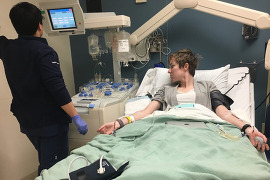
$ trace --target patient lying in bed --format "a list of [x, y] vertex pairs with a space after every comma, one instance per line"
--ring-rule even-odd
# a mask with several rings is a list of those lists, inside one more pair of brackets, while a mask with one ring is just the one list
[[[228, 97], [222, 94], [216, 87], [213, 82], [207, 81], [194, 81], [195, 70], [198, 65], [198, 56], [188, 49], [184, 49], [176, 52], [169, 56], [169, 61], [170, 67], [168, 71], [169, 72], [172, 83], [161, 88], [157, 92], [154, 96], [152, 101], [146, 108], [131, 115], [117, 119], [115, 122], [106, 123], [98, 129], [98, 132], [105, 134], [110, 134], [114, 132], [125, 125], [145, 117], [150, 114], [151, 114], [156, 110], [167, 110], [172, 108], [180, 104], [193, 103], [197, 103], [203, 105], [209, 109], [213, 110], [220, 118], [234, 125], [239, 128], [244, 135], [248, 135], [249, 138], [254, 147], [261, 151], [269, 150], [268, 144], [265, 144], [267, 141], [266, 137], [256, 129], [249, 124], [247, 124], [241, 120], [239, 118], [229, 111], [231, 105], [233, 101]], [[263, 139], [264, 143], [261, 143], [254, 139], [255, 137], [259, 137]]]
[[[171, 179], [198, 179], [202, 180], [237, 179], [241, 180], [246, 179], [270, 179], [270, 166], [262, 152], [256, 150], [251, 143], [256, 144], [252, 139], [256, 136], [264, 137], [260, 132], [246, 125], [243, 131], [250, 136], [242, 136], [240, 130], [246, 123], [233, 116], [227, 108], [230, 103], [224, 96], [220, 98], [216, 96], [221, 94], [211, 82], [198, 82], [193, 79], [193, 69], [198, 66], [191, 63], [197, 58], [188, 49], [174, 54], [170, 58], [170, 67], [169, 71], [171, 80], [181, 82], [175, 86], [169, 85], [161, 88], [149, 104], [149, 99], [143, 98], [149, 105], [142, 110], [102, 126], [99, 130], [102, 134], [97, 135], [94, 139], [85, 145], [72, 151], [70, 156], [58, 163], [48, 170], [42, 170], [41, 175], [35, 180], [46, 180], [65, 179], [69, 178], [69, 173], [86, 166], [85, 160], [77, 158], [82, 156], [91, 164], [99, 160], [101, 156], [109, 162], [117, 169], [122, 166], [124, 162], [130, 162], [121, 175], [115, 179], [119, 180], [152, 179], [158, 180]], [[197, 126], [188, 128], [185, 126], [177, 126], [173, 124], [176, 122], [201, 122], [206, 123], [204, 127]], [[259, 144], [257, 149], [262, 151], [269, 148], [268, 146], [262, 146]], [[182, 95], [187, 93], [190, 95], [184, 101]], [[176, 63], [177, 59], [184, 62]], [[76, 163], [71, 163], [78, 159]], [[115, 135], [106, 135], [111, 133]]]
[[[219, 118], [215, 113], [204, 106], [195, 103], [193, 107], [185, 106], [171, 109], [168, 111], [157, 111], [153, 113], [151, 117], [145, 118], [125, 126], [117, 131], [115, 135], [110, 135], [102, 134], [98, 135], [86, 145], [72, 151], [70, 156], [58, 163], [48, 170], [43, 170], [40, 177], [35, 180], [45, 180], [66, 179], [69, 177], [68, 172], [72, 172], [86, 166], [85, 159], [79, 159], [70, 166], [71, 162], [76, 158], [82, 156], [86, 158], [90, 164], [100, 159], [101, 156], [108, 161], [117, 169], [125, 162], [130, 162], [121, 175], [114, 179], [121, 180], [131, 180], [135, 179], [146, 180], [150, 179], [159, 180], [170, 179], [174, 180], [185, 179], [215, 180], [226, 179], [244, 180], [259, 179], [270, 179], [270, 165], [265, 159], [262, 153], [256, 150], [252, 145], [246, 136], [242, 137], [240, 130], [235, 126]], [[181, 126], [177, 126], [166, 123], [170, 121], [179, 121], [204, 122], [208, 128], [196, 127], [188, 128]], [[221, 125], [222, 131], [217, 125]], [[222, 132], [226, 132], [227, 136]]]

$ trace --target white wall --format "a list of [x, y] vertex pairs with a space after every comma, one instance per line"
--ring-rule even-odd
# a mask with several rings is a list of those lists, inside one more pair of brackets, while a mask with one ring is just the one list
[[[20, 132], [19, 125], [16, 119], [9, 110], [12, 97], [9, 87], [7, 83], [3, 66], [2, 61], [0, 61], [0, 180], [15, 180], [19, 179], [26, 180], [32, 180], [37, 174], [38, 161], [37, 157], [37, 153], [33, 146], [30, 142], [25, 135]], [[71, 95], [75, 94], [73, 71], [70, 50], [69, 36], [62, 37], [48, 38], [46, 34], [43, 36], [48, 39], [49, 44], [56, 50], [58, 54], [60, 59], [61, 67], [66, 84], [69, 91]], [[17, 37], [17, 35], [10, 21], [9, 16], [9, 11], [13, 5], [22, 1], [16, 0], [0, 0], [0, 35], [4, 35], [8, 38], [13, 39]], [[38, 6], [38, 1], [32, 0], [33, 1], [28, 1]]]

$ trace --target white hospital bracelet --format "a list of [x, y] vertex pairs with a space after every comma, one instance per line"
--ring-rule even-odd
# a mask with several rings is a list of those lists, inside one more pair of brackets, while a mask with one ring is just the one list
[[132, 123], [136, 121], [135, 120], [134, 116], [130, 115], [129, 116], [131, 119]]

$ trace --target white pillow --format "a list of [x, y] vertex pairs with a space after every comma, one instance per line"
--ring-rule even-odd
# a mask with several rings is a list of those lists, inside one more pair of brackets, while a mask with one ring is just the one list
[[[240, 118], [241, 118], [247, 122], [252, 125], [254, 125], [255, 121], [253, 115], [254, 111], [254, 107], [251, 106], [254, 104], [254, 100], [252, 103], [252, 98], [254, 95], [250, 93], [252, 93], [250, 83], [250, 78], [249, 71], [248, 67], [239, 67], [235, 68], [229, 69], [228, 74], [228, 85], [227, 90], [231, 89], [230, 90], [227, 94], [234, 102], [231, 106], [231, 110]], [[245, 116], [241, 115], [245, 113]]]
[[153, 69], [155, 70], [155, 77], [152, 82], [152, 88], [149, 92], [153, 95], [164, 85], [169, 84], [171, 83], [170, 74], [169, 76], [168, 69], [166, 68], [157, 68]]
[[225, 93], [227, 89], [228, 77], [228, 71], [230, 67], [230, 64], [227, 65], [223, 67], [211, 70], [196, 70], [195, 73], [195, 77], [194, 75], [195, 80], [200, 81], [212, 81], [215, 85], [217, 88], [217, 89], [221, 91], [221, 93]]
[[[148, 92], [154, 95], [157, 90], [164, 85], [167, 84], [171, 83], [171, 80], [167, 68], [152, 68], [154, 69], [149, 69], [144, 77], [142, 82], [137, 92], [136, 96], [143, 96], [147, 94]], [[222, 93], [225, 93], [227, 89], [228, 75], [228, 71], [230, 67], [230, 64], [227, 65], [223, 67], [211, 70], [197, 70], [196, 69], [194, 78], [198, 81], [212, 81], [216, 86]]]
[[144, 96], [153, 89], [153, 83], [152, 83], [156, 75], [156, 69], [150, 68], [146, 73], [140, 85], [136, 94], [136, 96]]
[[140, 96], [142, 97], [137, 97], [129, 99], [126, 103], [125, 106], [125, 116], [132, 114], [136, 112], [145, 108], [151, 101], [151, 99], [147, 96]]

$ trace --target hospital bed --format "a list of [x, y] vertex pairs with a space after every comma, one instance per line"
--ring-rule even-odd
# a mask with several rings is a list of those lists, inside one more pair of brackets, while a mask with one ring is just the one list
[[[129, 162], [123, 173], [119, 176], [114, 178], [119, 180], [126, 179], [130, 180], [135, 179], [153, 179], [157, 180], [172, 179], [263, 179], [270, 179], [270, 165], [266, 160], [264, 154], [257, 151], [252, 145], [246, 136], [242, 137], [239, 129], [217, 117], [215, 113], [198, 104], [193, 104], [193, 107], [180, 107], [174, 108], [166, 112], [162, 111], [156, 111], [151, 115], [145, 118], [125, 126], [117, 131], [115, 136], [101, 134], [96, 136], [89, 142], [85, 145], [72, 151], [70, 155], [66, 158], [47, 170], [43, 170], [41, 174], [36, 180], [44, 180], [69, 179], [68, 173], [87, 167], [86, 161], [90, 164], [99, 160], [103, 157], [116, 169], [120, 168], [122, 164]], [[235, 101], [231, 107], [233, 112], [242, 119], [253, 125], [254, 125], [254, 98], [253, 85], [249, 79], [248, 68], [243, 67], [230, 69], [230, 65], [216, 69], [210, 70], [196, 70], [195, 80], [208, 80], [212, 81], [222, 93], [225, 93]], [[166, 69], [162, 68], [148, 69], [137, 92], [137, 97], [128, 100], [125, 106], [125, 113], [130, 114], [145, 107], [150, 101], [149, 97], [145, 94], [152, 94], [161, 86], [169, 82], [169, 76]], [[193, 122], [204, 122], [206, 126], [186, 126], [186, 124]], [[184, 125], [173, 125], [178, 122], [184, 122]]]

